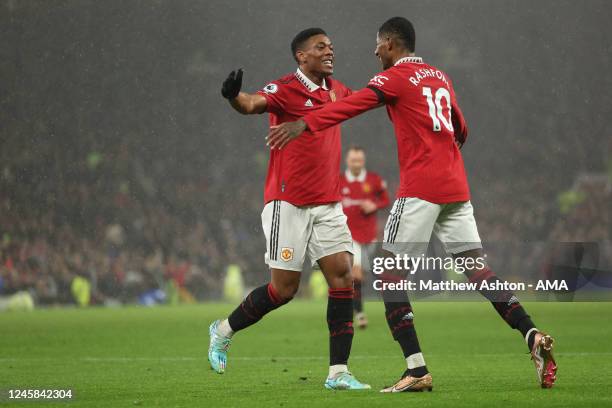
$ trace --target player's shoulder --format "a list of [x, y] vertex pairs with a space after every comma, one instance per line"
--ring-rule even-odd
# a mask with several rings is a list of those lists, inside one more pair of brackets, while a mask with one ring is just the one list
[[372, 77], [369, 82], [368, 86], [382, 87], [390, 82], [394, 82], [394, 79], [402, 77], [402, 73], [397, 68], [397, 66], [393, 66], [385, 70], [379, 72]]
[[263, 87], [262, 92], [269, 94], [274, 94], [285, 90], [291, 87], [295, 84], [296, 78], [294, 73], [290, 73], [283, 76], [270, 82]]
[[283, 85], [287, 85], [297, 80], [295, 73], [290, 73], [283, 76], [275, 81], [276, 82]]

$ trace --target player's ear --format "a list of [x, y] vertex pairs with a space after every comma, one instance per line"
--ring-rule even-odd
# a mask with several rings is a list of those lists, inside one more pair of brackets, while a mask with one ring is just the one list
[[298, 63], [298, 65], [301, 65], [305, 63], [306, 61], [306, 55], [304, 51], [302, 50], [297, 50], [295, 56], [296, 59]]

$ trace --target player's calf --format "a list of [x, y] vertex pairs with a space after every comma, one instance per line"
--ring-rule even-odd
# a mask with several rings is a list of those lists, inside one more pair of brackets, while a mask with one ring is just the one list
[[327, 315], [327, 319], [330, 339], [329, 343], [330, 359], [329, 374], [324, 386], [329, 389], [363, 389], [370, 388], [369, 385], [360, 383], [348, 370], [348, 363], [354, 334], [353, 325], [353, 304], [354, 292], [351, 271], [350, 254], [346, 252], [341, 252], [321, 258], [318, 262], [329, 285]]
[[[382, 294], [385, 306], [385, 316], [393, 338], [397, 341], [401, 348], [407, 363], [407, 374], [417, 378], [423, 377], [429, 373], [420, 346], [414, 323], [414, 314], [406, 292], [402, 291], [383, 290]], [[397, 275], [389, 273], [385, 273], [381, 275], [382, 281], [388, 283], [396, 282], [402, 278]]]
[[[497, 312], [511, 328], [518, 330], [524, 338], [535, 365], [539, 383], [541, 384], [542, 388], [551, 388], [556, 380], [557, 365], [552, 354], [552, 349], [553, 339], [548, 335], [539, 331], [515, 295], [511, 291], [482, 290], [481, 294], [489, 300]], [[495, 287], [497, 282], [502, 281], [487, 267], [478, 270], [466, 271], [466, 275], [471, 282], [476, 282], [480, 288], [482, 282], [485, 281], [491, 286]], [[456, 255], [459, 256], [473, 256], [473, 253]]]
[[291, 296], [287, 298], [287, 292], [285, 292], [285, 298], [281, 296], [272, 284], [267, 284], [254, 289], [229, 316], [227, 319], [214, 321], [209, 328], [209, 334], [210, 338], [208, 354], [208, 358], [212, 369], [221, 374], [225, 371], [227, 363], [227, 353], [231, 343], [231, 339], [235, 332], [244, 329], [257, 322], [266, 314], [275, 309], [289, 302], [293, 297], [294, 291], [290, 292]]
[[353, 336], [354, 335], [352, 315], [353, 313], [352, 306], [353, 288], [330, 288], [329, 291], [327, 317], [330, 339], [330, 362], [329, 373], [324, 385], [327, 389], [340, 390], [354, 390], [371, 389], [370, 385], [362, 383], [355, 378], [348, 370], [348, 360], [350, 353]]
[[[511, 291], [497, 290], [481, 290], [480, 293], [489, 300], [494, 308], [500, 316], [510, 327], [519, 331], [526, 340], [528, 348], [531, 352], [534, 342], [536, 333], [535, 329], [535, 325], [515, 295]], [[496, 283], [502, 281], [487, 267], [476, 271], [467, 272], [469, 281], [477, 283], [479, 287], [484, 280], [491, 286], [495, 287]]]
[[348, 372], [347, 366], [351, 348], [354, 333], [353, 326], [353, 315], [352, 306], [353, 288], [330, 288], [328, 298], [327, 318], [330, 340], [330, 368], [329, 377], [331, 378], [341, 372]]
[[287, 303], [292, 299], [292, 295], [289, 297], [280, 295], [274, 286], [270, 283], [259, 287], [253, 290], [230, 315], [227, 320], [232, 331], [230, 335], [251, 325], [257, 322], [268, 313]]

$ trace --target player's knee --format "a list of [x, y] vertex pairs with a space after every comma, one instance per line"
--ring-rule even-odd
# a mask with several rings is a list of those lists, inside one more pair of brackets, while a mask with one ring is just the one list
[[353, 284], [354, 278], [350, 268], [340, 268], [334, 274], [329, 285], [334, 288], [342, 288], [351, 287]]
[[295, 284], [289, 284], [285, 285], [279, 285], [279, 287], [275, 288], [277, 292], [279, 297], [281, 298], [283, 303], [287, 303], [293, 299], [297, 292], [299, 287], [299, 285]]

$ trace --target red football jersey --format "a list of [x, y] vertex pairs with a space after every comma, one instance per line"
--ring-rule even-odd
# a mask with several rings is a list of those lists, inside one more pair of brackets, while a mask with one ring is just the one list
[[458, 106], [451, 81], [445, 73], [434, 67], [423, 63], [421, 58], [407, 57], [401, 59], [392, 67], [373, 77], [367, 87], [338, 103], [303, 118], [310, 130], [320, 130], [350, 118], [384, 103], [394, 127], [398, 150], [400, 173], [400, 185], [397, 193], [397, 197], [415, 197], [438, 204], [470, 200], [469, 188], [461, 154], [454, 139], [463, 140], [467, 137], [467, 128], [462, 114]]
[[[331, 203], [340, 201], [339, 182], [339, 173], [341, 158], [341, 140], [340, 125], [335, 125], [321, 131], [308, 132], [283, 148], [271, 150], [264, 192], [264, 201], [283, 200], [297, 206]], [[258, 93], [266, 98], [270, 127], [288, 121], [293, 121], [328, 104], [351, 94], [351, 90], [339, 81], [327, 77], [321, 88], [315, 84], [298, 69], [295, 73], [290, 74], [268, 84]]]
[[377, 237], [377, 211], [365, 215], [361, 207], [362, 203], [367, 199], [375, 203], [378, 209], [384, 208], [389, 205], [389, 198], [386, 187], [386, 183], [375, 173], [369, 172], [364, 169], [358, 176], [354, 176], [348, 169], [341, 177], [340, 184], [342, 199], [343, 210], [347, 217], [347, 223], [353, 238], [356, 242], [366, 244], [375, 241]]

